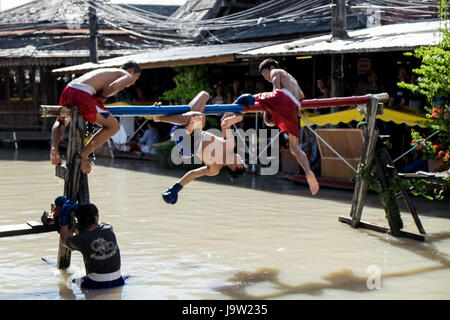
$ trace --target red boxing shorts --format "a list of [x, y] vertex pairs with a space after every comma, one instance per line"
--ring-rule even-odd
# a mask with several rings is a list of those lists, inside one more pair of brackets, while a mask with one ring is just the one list
[[77, 107], [80, 114], [85, 121], [92, 123], [96, 123], [96, 114], [99, 113], [106, 118], [109, 116], [109, 112], [101, 102], [101, 97], [94, 96], [95, 90], [91, 86], [84, 84], [75, 84], [69, 83], [63, 90], [60, 98], [59, 105], [69, 107]]
[[259, 105], [272, 116], [273, 123], [282, 131], [288, 134], [291, 134], [299, 138], [299, 133], [300, 129], [299, 124], [299, 116], [298, 118], [300, 103], [288, 90], [282, 89], [283, 90], [276, 89], [273, 91], [260, 93], [255, 96], [255, 106]]

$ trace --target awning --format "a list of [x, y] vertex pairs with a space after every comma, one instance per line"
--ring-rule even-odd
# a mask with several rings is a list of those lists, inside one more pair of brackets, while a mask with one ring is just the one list
[[[354, 109], [350, 109], [322, 115], [318, 115], [313, 113], [304, 111], [300, 123], [301, 126], [312, 125], [324, 126], [328, 124], [335, 125], [342, 123], [348, 123], [352, 121], [360, 121], [364, 118], [355, 107]], [[426, 118], [424, 113], [419, 111], [419, 110], [408, 107], [401, 107], [397, 108], [383, 108], [383, 115], [378, 115], [377, 118], [386, 122], [393, 122], [397, 124], [405, 124], [409, 126], [416, 126], [425, 127], [425, 125], [419, 122], [424, 121], [433, 121], [430, 119]]]
[[91, 62], [73, 66], [56, 69], [51, 72], [54, 74], [74, 74], [84, 73], [98, 68], [119, 67], [130, 60], [134, 60], [140, 65], [141, 69], [170, 67], [194, 65], [203, 64], [231, 62], [235, 60], [235, 54], [240, 52], [254, 49], [275, 44], [277, 41], [268, 41], [264, 42], [240, 43], [199, 46], [185, 46], [169, 47], [158, 49], [148, 50], [148, 52], [130, 55], [103, 60], [96, 64]]
[[421, 46], [434, 45], [438, 45], [440, 38], [440, 33], [439, 28], [443, 26], [443, 22], [437, 20], [429, 21], [415, 22], [376, 26], [347, 32], [349, 37], [342, 40], [332, 40], [330, 35], [315, 36], [256, 49], [241, 53], [237, 58], [246, 58], [268, 56], [308, 55], [323, 54], [336, 54], [349, 53], [372, 52], [405, 51], [412, 50]]

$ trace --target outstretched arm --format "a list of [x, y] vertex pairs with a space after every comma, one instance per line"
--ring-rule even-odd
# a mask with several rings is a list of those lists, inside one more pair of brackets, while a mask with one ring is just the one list
[[163, 200], [167, 203], [172, 205], [176, 203], [178, 199], [178, 194], [184, 186], [199, 177], [207, 175], [209, 176], [213, 176], [218, 174], [220, 170], [215, 168], [213, 169], [208, 166], [203, 166], [203, 167], [190, 171], [183, 176], [175, 185], [168, 189], [162, 194]]
[[194, 133], [194, 130], [202, 130], [206, 122], [206, 118], [204, 114], [193, 115], [192, 117], [189, 122], [189, 123], [186, 128], [186, 133], [188, 134], [192, 134], [193, 131]]
[[120, 91], [134, 84], [136, 80], [129, 74], [125, 74], [112, 82], [102, 90], [102, 96], [105, 98], [112, 96], [116, 94]]
[[60, 236], [61, 242], [63, 245], [67, 246], [67, 239], [73, 235], [69, 232], [68, 227], [67, 225], [63, 225], [65, 226], [61, 226], [59, 232], [60, 230]]
[[61, 158], [59, 154], [59, 145], [62, 139], [64, 134], [64, 130], [70, 119], [69, 117], [63, 118], [65, 117], [59, 117], [55, 122], [52, 128], [51, 137], [51, 144], [50, 155], [51, 163], [55, 165], [59, 165], [62, 161]]
[[238, 115], [231, 113], [227, 113], [222, 117], [221, 121], [222, 137], [226, 139], [230, 138], [230, 134], [232, 137], [231, 130], [226, 130], [231, 128], [231, 126], [243, 120], [243, 116], [242, 115]]

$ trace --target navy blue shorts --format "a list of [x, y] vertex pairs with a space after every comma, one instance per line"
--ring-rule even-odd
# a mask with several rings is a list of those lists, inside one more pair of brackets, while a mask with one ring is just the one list
[[[116, 287], [125, 285], [125, 279], [129, 278], [128, 277], [122, 276], [115, 280], [109, 281], [103, 281], [101, 282], [95, 281], [85, 276], [80, 279], [81, 283], [81, 288], [84, 289], [103, 289]], [[73, 281], [75, 284], [75, 279]]]

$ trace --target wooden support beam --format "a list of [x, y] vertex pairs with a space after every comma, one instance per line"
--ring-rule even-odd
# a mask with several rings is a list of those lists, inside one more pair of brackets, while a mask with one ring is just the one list
[[42, 117], [57, 117], [62, 116], [66, 117], [70, 116], [71, 112], [71, 108], [65, 107], [66, 106], [46, 105], [41, 105], [42, 115]]
[[[78, 153], [84, 145], [84, 121], [81, 115], [79, 115], [77, 108], [72, 108], [71, 118], [69, 130], [69, 141], [66, 158], [68, 171], [63, 173], [63, 177], [68, 174], [68, 178], [65, 182], [64, 187], [64, 195], [81, 203], [81, 200], [85, 201], [86, 197], [87, 183], [87, 176], [81, 172], [81, 159]], [[65, 246], [60, 241], [59, 245], [57, 265], [59, 269], [64, 269], [70, 266], [71, 255], [71, 251]], [[69, 222], [69, 232], [73, 234], [75, 226], [75, 219], [72, 212]], [[83, 190], [83, 194], [80, 198], [80, 190]], [[86, 184], [86, 186], [82, 188], [81, 184]], [[89, 201], [88, 194], [87, 192], [87, 201]]]
[[390, 153], [386, 153], [388, 163], [390, 167], [394, 170], [395, 178], [396, 183], [402, 197], [406, 206], [412, 215], [416, 225], [418, 229], [421, 234], [426, 234], [425, 230], [422, 224], [418, 215], [415, 207], [413, 203], [409, 197], [404, 185], [395, 167], [389, 154]]
[[[363, 127], [364, 139], [364, 145], [360, 163], [366, 168], [371, 165], [375, 152], [375, 148], [378, 137], [378, 131], [376, 128], [376, 117], [379, 111], [380, 106], [377, 98], [373, 97], [366, 111], [366, 117], [367, 125]], [[350, 215], [353, 220], [352, 226], [356, 228], [360, 219], [365, 202], [368, 187], [368, 183], [363, 179], [358, 176], [352, 201], [352, 206]]]
[[[361, 221], [359, 221], [357, 225], [358, 228], [363, 228], [383, 233], [390, 233], [390, 231], [388, 228], [370, 223]], [[418, 235], [416, 234], [403, 231], [400, 231], [400, 232], [399, 236], [416, 240], [421, 241], [425, 241], [425, 237], [422, 235]], [[352, 226], [353, 228], [353, 220], [349, 218], [341, 216], [340, 215], [339, 220], [340, 222], [348, 224]]]
[[42, 222], [32, 221], [27, 221], [27, 223], [11, 225], [0, 226], [0, 237], [7, 237], [23, 235], [43, 233], [56, 231], [56, 228], [53, 226], [45, 226]]

